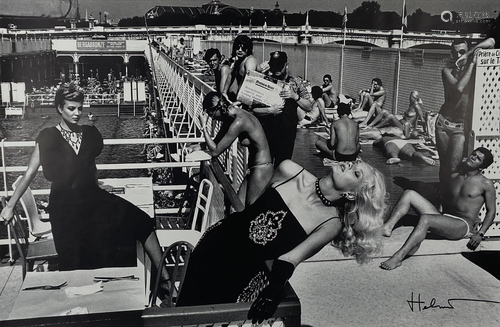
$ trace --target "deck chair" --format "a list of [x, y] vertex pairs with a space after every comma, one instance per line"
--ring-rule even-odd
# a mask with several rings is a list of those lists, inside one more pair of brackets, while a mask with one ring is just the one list
[[[56, 259], [58, 256], [53, 239], [41, 239], [30, 243], [28, 239], [28, 234], [22, 221], [19, 216], [17, 210], [14, 210], [14, 215], [10, 220], [6, 221], [10, 232], [14, 239], [20, 257], [22, 268], [22, 276], [24, 281], [27, 271], [32, 271], [35, 261]], [[2, 198], [2, 203], [5, 208], [6, 203], [5, 198]]]
[[[45, 215], [39, 212], [36, 204], [35, 199], [29, 186], [20, 199], [20, 201], [27, 219], [30, 233], [36, 238], [47, 237], [51, 236], [51, 225], [48, 219], [48, 215]], [[16, 190], [22, 177], [20, 175], [12, 185], [13, 189]]]
[[181, 291], [191, 253], [193, 250], [193, 245], [186, 241], [178, 241], [171, 244], [164, 252], [161, 259], [151, 297], [150, 306], [153, 307], [157, 307], [158, 296], [162, 269], [167, 269], [171, 280], [169, 292], [170, 296], [162, 301], [160, 307], [170, 307], [175, 306], [175, 302]]
[[[161, 228], [166, 229], [187, 229], [200, 231], [202, 234], [209, 225], [208, 218], [209, 208], [210, 208], [213, 191], [213, 184], [207, 179], [203, 179], [199, 184], [195, 179], [195, 173], [189, 180], [186, 187], [178, 214], [174, 217], [160, 218]], [[184, 203], [190, 203], [189, 209], [185, 212]]]
[[194, 211], [191, 216], [191, 220], [189, 223], [192, 230], [198, 230], [203, 234], [209, 225], [208, 217], [213, 191], [213, 184], [207, 179], [203, 179], [200, 184], [197, 195], [195, 204]]

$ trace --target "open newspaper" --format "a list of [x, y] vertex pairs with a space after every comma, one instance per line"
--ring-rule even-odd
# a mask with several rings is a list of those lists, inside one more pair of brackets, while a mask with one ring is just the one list
[[284, 87], [289, 87], [287, 83], [254, 71], [249, 71], [245, 77], [237, 96], [237, 100], [249, 106], [256, 107], [279, 105], [283, 105], [284, 101], [279, 95]]

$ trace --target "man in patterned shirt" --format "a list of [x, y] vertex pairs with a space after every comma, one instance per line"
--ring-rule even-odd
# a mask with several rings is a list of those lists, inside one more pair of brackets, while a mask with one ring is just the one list
[[303, 80], [299, 77], [293, 77], [289, 75], [289, 65], [286, 52], [278, 51], [270, 53], [270, 61], [263, 63], [260, 67], [263, 72], [272, 77], [287, 83], [280, 93], [284, 101], [284, 105], [266, 107], [252, 108], [252, 112], [258, 117], [264, 128], [274, 163], [275, 168], [284, 160], [292, 158], [298, 120], [297, 111], [297, 106], [307, 112], [311, 111], [312, 107], [312, 96], [306, 88]]

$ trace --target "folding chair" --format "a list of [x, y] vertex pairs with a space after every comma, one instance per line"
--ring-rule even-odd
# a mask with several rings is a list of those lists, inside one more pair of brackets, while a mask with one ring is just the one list
[[160, 306], [163, 307], [170, 307], [175, 306], [175, 302], [181, 291], [191, 253], [193, 250], [193, 245], [186, 241], [177, 241], [170, 245], [164, 252], [157, 271], [158, 271], [151, 297], [150, 304], [151, 307], [156, 307], [158, 298], [162, 269], [167, 269], [170, 277], [170, 285], [168, 298], [163, 300]]
[[[48, 215], [41, 214], [37, 207], [35, 199], [29, 186], [20, 199], [20, 201], [27, 219], [30, 232], [34, 237], [38, 238], [51, 236], [51, 225], [48, 219]], [[13, 189], [16, 190], [22, 177], [20, 175], [12, 185]]]
[[[35, 261], [44, 260], [56, 259], [58, 255], [55, 247], [53, 239], [43, 239], [30, 243], [24, 225], [15, 209], [14, 216], [9, 220], [6, 223], [15, 241], [18, 252], [21, 260], [23, 281], [27, 272], [32, 270]], [[5, 208], [6, 203], [5, 198], [2, 198], [2, 203]]]

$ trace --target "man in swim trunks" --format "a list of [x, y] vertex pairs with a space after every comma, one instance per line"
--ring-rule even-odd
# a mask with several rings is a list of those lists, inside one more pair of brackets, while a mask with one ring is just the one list
[[[389, 271], [400, 266], [405, 258], [414, 254], [417, 250], [429, 231], [449, 240], [457, 240], [470, 237], [467, 247], [474, 251], [482, 240], [486, 232], [493, 222], [496, 212], [496, 195], [493, 183], [482, 174], [481, 170], [487, 168], [493, 161], [493, 156], [487, 148], [479, 147], [473, 151], [469, 157], [459, 167], [459, 171], [451, 176], [448, 190], [443, 190], [442, 207], [442, 212], [438, 211], [432, 204], [421, 195], [413, 190], [406, 190], [396, 204], [389, 219], [383, 226], [383, 236], [391, 237], [393, 228], [400, 219], [407, 214], [411, 206], [419, 216], [419, 221], [402, 247], [387, 260], [381, 263], [380, 267]], [[487, 212], [480, 228], [475, 234], [472, 226], [478, 222], [478, 214], [484, 203]]]
[[366, 126], [372, 118], [380, 113], [386, 97], [386, 91], [382, 85], [382, 82], [380, 78], [374, 78], [371, 83], [371, 88], [368, 90], [361, 90], [359, 93], [359, 106], [352, 112], [367, 110], [368, 114], [360, 125], [362, 126]]
[[327, 74], [323, 76], [323, 82], [322, 89], [323, 93], [322, 97], [326, 108], [334, 108], [338, 102], [338, 98], [337, 93], [333, 85], [331, 75]]
[[456, 67], [455, 62], [469, 50], [467, 41], [463, 39], [453, 41], [451, 53], [453, 61], [446, 67], [442, 71], [442, 78], [444, 90], [444, 102], [439, 111], [435, 126], [436, 144], [440, 159], [439, 179], [441, 184], [446, 184], [453, 171], [455, 171], [463, 159], [465, 146], [465, 124], [467, 112], [471, 110], [472, 98], [474, 87], [473, 76], [476, 60], [476, 55], [470, 56], [464, 66]]
[[327, 158], [338, 161], [355, 161], [357, 158], [361, 147], [359, 141], [359, 126], [353, 119], [349, 118], [351, 112], [350, 105], [345, 103], [339, 103], [337, 111], [340, 118], [332, 123], [330, 127], [330, 138], [326, 140], [322, 138], [316, 142], [316, 148]]

